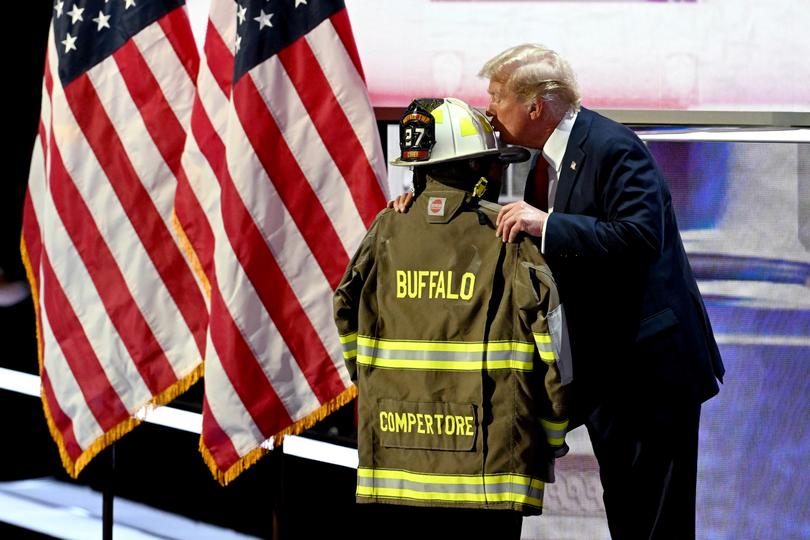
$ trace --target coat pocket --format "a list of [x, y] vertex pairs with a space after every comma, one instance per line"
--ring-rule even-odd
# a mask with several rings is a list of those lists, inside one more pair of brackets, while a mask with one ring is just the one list
[[636, 341], [641, 342], [678, 325], [679, 321], [674, 311], [670, 308], [666, 309], [647, 317], [641, 321], [639, 331], [637, 335]]
[[473, 449], [478, 428], [475, 405], [467, 403], [435, 402], [407, 402], [389, 399], [381, 399], [378, 403], [378, 417], [376, 421], [380, 441], [384, 447], [393, 448], [457, 451], [469, 451]]

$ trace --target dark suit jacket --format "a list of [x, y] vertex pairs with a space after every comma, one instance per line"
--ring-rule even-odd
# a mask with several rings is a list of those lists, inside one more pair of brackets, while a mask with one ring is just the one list
[[716, 394], [724, 369], [707, 314], [680, 237], [667, 184], [646, 146], [630, 129], [582, 107], [574, 124], [563, 161], [553, 210], [546, 225], [545, 255], [553, 272], [567, 316], [574, 366], [574, 389], [584, 413], [606, 398], [638, 399], [640, 403], [700, 403]]

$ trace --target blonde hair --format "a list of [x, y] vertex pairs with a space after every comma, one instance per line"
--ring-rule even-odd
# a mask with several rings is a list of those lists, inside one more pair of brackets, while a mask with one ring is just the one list
[[581, 97], [574, 73], [567, 61], [554, 51], [544, 46], [536, 44], [522, 44], [503, 51], [485, 63], [479, 73], [480, 76], [502, 84], [525, 102], [540, 98], [552, 111], [557, 116], [561, 117], [570, 110], [576, 111], [580, 109]]

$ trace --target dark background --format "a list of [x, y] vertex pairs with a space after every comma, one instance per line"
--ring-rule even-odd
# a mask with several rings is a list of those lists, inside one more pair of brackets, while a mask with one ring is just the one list
[[[274, 450], [224, 488], [213, 479], [198, 450], [199, 435], [145, 423], [115, 443], [115, 468], [112, 474], [112, 448], [106, 449], [90, 462], [75, 482], [65, 472], [47, 426], [39, 399], [0, 389], [0, 482], [48, 476], [101, 490], [112, 483], [115, 495], [252, 535], [271, 538], [275, 529], [280, 537], [294, 523], [295, 537], [327, 536], [347, 519], [356, 519], [354, 499], [355, 470], [284, 455]], [[23, 206], [33, 145], [38, 128], [43, 69], [52, 4], [46, 0], [9, 3], [11, 25], [24, 23], [24, 33], [6, 33], [8, 66], [5, 91], [9, 93], [6, 154], [0, 213], [0, 267], [5, 281], [26, 280], [19, 249]], [[39, 375], [33, 305], [29, 298], [11, 307], [0, 307], [0, 367]], [[349, 404], [308, 432], [309, 437], [352, 446], [354, 427], [354, 404]], [[202, 380], [172, 403], [173, 407], [201, 413]], [[45, 537], [0, 523], [0, 538]]]
[[[669, 182], [684, 239], [708, 231], [725, 240], [723, 249], [687, 249], [702, 289], [728, 372], [720, 395], [704, 405], [701, 427], [697, 517], [699, 538], [807, 539], [810, 535], [810, 486], [803, 471], [810, 469], [810, 304], [807, 300], [810, 272], [810, 144], [649, 143]], [[354, 504], [355, 470], [273, 453], [255, 464], [224, 489], [214, 481], [198, 450], [198, 435], [144, 423], [115, 444], [115, 469], [112, 473], [111, 448], [104, 451], [89, 464], [75, 482], [65, 474], [38, 399], [0, 389], [0, 482], [48, 476], [101, 490], [112, 486], [117, 496], [259, 537], [305, 538], [334, 536], [353, 523], [350, 535], [378, 526], [366, 508]], [[8, 21], [25, 29], [21, 35], [5, 33], [8, 68], [7, 137], [0, 228], [0, 265], [6, 281], [25, 280], [19, 252], [21, 216], [32, 146], [37, 129], [43, 66], [51, 3], [39, 0], [7, 5]], [[10, 307], [0, 307], [0, 367], [38, 375], [33, 306], [29, 299]], [[354, 405], [348, 405], [305, 435], [350, 447], [354, 441]], [[202, 381], [173, 402], [172, 406], [200, 413]], [[0, 538], [44, 537], [0, 523]], [[738, 222], [730, 208], [750, 199], [751, 215]], [[789, 237], [798, 238], [795, 252], [785, 254], [774, 247]], [[787, 287], [796, 286], [796, 299], [771, 300]], [[736, 281], [738, 294], [728, 294], [712, 285]], [[555, 523], [550, 515], [540, 518], [545, 524]]]

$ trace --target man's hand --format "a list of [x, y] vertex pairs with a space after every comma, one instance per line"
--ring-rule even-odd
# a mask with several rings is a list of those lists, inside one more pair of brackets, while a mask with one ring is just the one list
[[522, 201], [505, 205], [500, 211], [496, 220], [496, 235], [502, 238], [504, 242], [514, 242], [517, 236], [521, 231], [533, 236], [541, 238], [544, 224], [549, 214], [538, 209]]
[[394, 199], [388, 202], [387, 207], [395, 209], [398, 213], [407, 213], [408, 209], [412, 205], [412, 201], [414, 196], [414, 192], [407, 192], [402, 194], [401, 194]]

